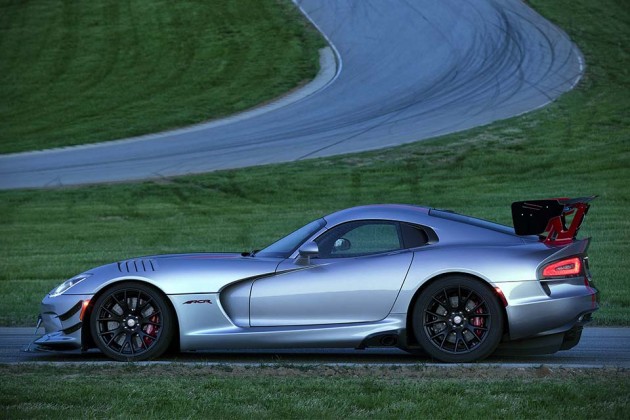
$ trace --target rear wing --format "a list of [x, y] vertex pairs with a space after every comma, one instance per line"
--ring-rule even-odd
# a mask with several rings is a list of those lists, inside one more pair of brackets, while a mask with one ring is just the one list
[[564, 244], [572, 242], [575, 238], [590, 206], [589, 202], [598, 196], [591, 196], [571, 199], [567, 198], [560, 198], [541, 200], [531, 200], [512, 203], [512, 217], [516, 235], [540, 235], [543, 242], [550, 244]]

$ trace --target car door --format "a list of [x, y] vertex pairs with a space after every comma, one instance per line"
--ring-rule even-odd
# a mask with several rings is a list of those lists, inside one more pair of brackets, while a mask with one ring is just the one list
[[400, 290], [412, 261], [413, 253], [405, 250], [399, 222], [367, 220], [347, 223], [335, 227], [325, 232], [315, 240], [319, 248], [319, 256], [306, 261], [300, 257], [283, 261], [278, 268], [278, 272], [287, 271], [272, 277], [258, 279], [253, 283], [250, 296], [250, 326], [289, 326], [334, 324], [379, 321], [388, 315]]

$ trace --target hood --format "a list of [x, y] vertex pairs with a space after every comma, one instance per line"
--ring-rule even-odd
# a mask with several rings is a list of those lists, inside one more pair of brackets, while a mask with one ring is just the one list
[[125, 273], [133, 273], [154, 272], [158, 271], [159, 267], [162, 262], [169, 264], [175, 261], [198, 260], [221, 260], [242, 258], [242, 255], [238, 253], [190, 253], [188, 254], [170, 254], [146, 256], [120, 261], [116, 263], [120, 272]]
[[238, 253], [197, 253], [193, 254], [177, 254], [146, 256], [117, 262], [86, 271], [90, 277], [72, 289], [72, 294], [92, 294], [113, 282], [124, 280], [139, 280], [153, 284], [167, 294], [216, 293], [228, 285], [242, 280], [271, 274], [275, 272], [278, 265], [283, 259], [275, 258], [245, 257]]

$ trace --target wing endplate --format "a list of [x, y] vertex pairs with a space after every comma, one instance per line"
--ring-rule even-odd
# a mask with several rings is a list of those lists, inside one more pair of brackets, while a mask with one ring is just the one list
[[512, 203], [512, 216], [516, 235], [540, 235], [543, 242], [554, 245], [572, 242], [576, 237], [580, 227], [590, 206], [590, 202], [598, 196], [571, 198], [559, 198], [540, 200], [529, 200]]

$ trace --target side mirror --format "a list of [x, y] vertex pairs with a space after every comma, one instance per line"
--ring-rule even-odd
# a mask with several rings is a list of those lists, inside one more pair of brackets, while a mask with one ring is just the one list
[[300, 256], [306, 258], [316, 257], [319, 253], [319, 248], [316, 242], [311, 241], [304, 244], [300, 247], [298, 251]]

